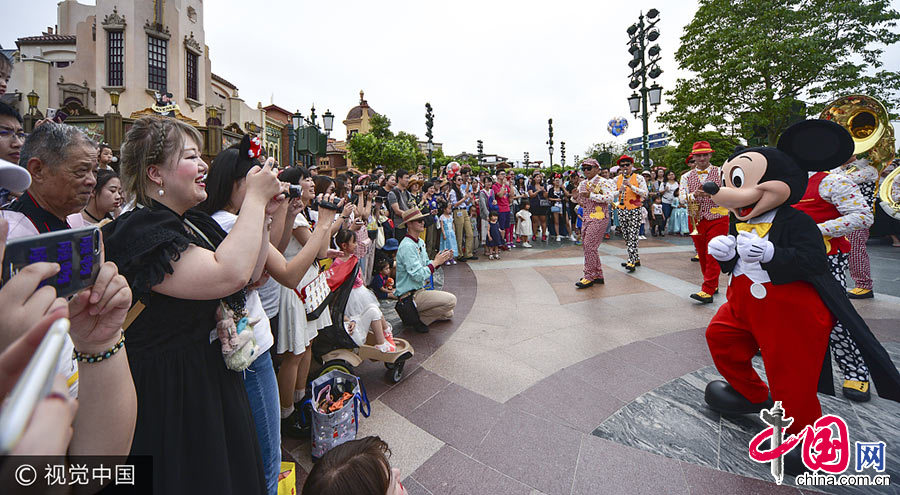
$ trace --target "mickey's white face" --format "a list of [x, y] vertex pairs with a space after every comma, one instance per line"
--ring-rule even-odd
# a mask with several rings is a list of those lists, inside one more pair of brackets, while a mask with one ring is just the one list
[[768, 167], [768, 160], [764, 155], [758, 152], [751, 151], [739, 155], [726, 162], [723, 166], [723, 186], [716, 193], [711, 196], [715, 203], [732, 211], [738, 220], [745, 221], [763, 214], [783, 204], [790, 195], [790, 188], [785, 182], [772, 180], [760, 182]]

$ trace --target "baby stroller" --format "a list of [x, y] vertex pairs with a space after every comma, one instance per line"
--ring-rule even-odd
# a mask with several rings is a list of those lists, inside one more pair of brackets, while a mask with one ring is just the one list
[[357, 345], [345, 329], [344, 314], [359, 266], [357, 261], [342, 280], [329, 279], [329, 285], [340, 284], [332, 293], [333, 298], [329, 307], [332, 324], [320, 330], [311, 347], [314, 362], [322, 364], [318, 377], [332, 370], [337, 369], [354, 375], [354, 369], [367, 359], [384, 363], [391, 381], [395, 384], [402, 379], [405, 362], [414, 355], [414, 350], [410, 343], [404, 339], [393, 337], [396, 348], [395, 352], [382, 352], [375, 348], [374, 336], [368, 333], [365, 344]]

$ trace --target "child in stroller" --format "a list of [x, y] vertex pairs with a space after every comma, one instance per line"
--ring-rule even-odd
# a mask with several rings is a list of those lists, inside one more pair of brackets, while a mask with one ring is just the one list
[[[381, 312], [377, 298], [365, 285], [361, 274], [358, 270], [345, 309], [345, 313], [356, 325], [348, 325], [348, 332], [358, 346], [364, 344], [368, 333], [372, 332], [375, 342], [374, 347], [382, 352], [392, 352], [396, 350], [391, 327]], [[345, 263], [355, 263], [356, 237], [352, 231], [342, 228], [335, 237], [335, 242], [342, 254], [335, 258], [332, 266], [336, 268]]]

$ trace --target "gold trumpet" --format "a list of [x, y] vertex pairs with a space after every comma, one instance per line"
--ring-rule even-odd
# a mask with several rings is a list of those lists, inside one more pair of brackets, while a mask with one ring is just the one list
[[[870, 164], [878, 170], [879, 174], [893, 157], [895, 143], [894, 130], [890, 122], [887, 110], [881, 102], [869, 96], [863, 95], [846, 95], [827, 105], [821, 114], [820, 119], [831, 120], [846, 128], [851, 135], [855, 144], [854, 151], [855, 156], [866, 153]], [[850, 173], [855, 169], [851, 166]]]
[[700, 202], [694, 197], [692, 193], [687, 194], [687, 207], [688, 213], [692, 221], [693, 228], [689, 235], [694, 236], [699, 234], [697, 228], [700, 218]]

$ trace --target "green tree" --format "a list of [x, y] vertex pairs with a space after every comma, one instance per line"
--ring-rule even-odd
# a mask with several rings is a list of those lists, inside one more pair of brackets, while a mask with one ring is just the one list
[[[670, 146], [661, 149], [669, 149], [668, 155], [663, 158], [665, 166], [679, 175], [690, 167], [684, 161], [690, 153], [694, 142], [699, 141], [706, 141], [710, 143], [710, 147], [715, 151], [711, 158], [711, 163], [720, 167], [728, 157], [732, 154], [736, 147], [741, 145], [740, 141], [736, 136], [724, 135], [716, 131], [711, 131], [710, 130], [697, 132], [691, 134], [677, 146]], [[653, 152], [657, 150], [651, 150], [651, 159], [653, 156]]]
[[794, 118], [800, 103], [809, 104], [811, 115], [817, 115], [826, 103], [838, 96], [855, 92], [870, 94], [892, 106], [899, 104], [900, 72], [882, 69], [882, 48], [900, 41], [900, 35], [893, 30], [900, 15], [884, 0], [701, 0], [693, 20], [685, 27], [680, 46], [675, 55], [680, 67], [693, 73], [693, 77], [677, 80], [674, 90], [666, 92], [672, 108], [658, 117], [681, 143], [686, 136], [710, 126], [722, 133], [737, 125], [744, 136], [757, 135], [771, 145]]
[[381, 165], [389, 172], [402, 168], [409, 170], [415, 170], [424, 161], [418, 148], [415, 135], [402, 132], [395, 135], [390, 130], [390, 119], [383, 115], [374, 115], [371, 120], [372, 128], [370, 132], [363, 134], [355, 134], [348, 143], [350, 158], [355, 165], [362, 169], [370, 169], [376, 165]]

